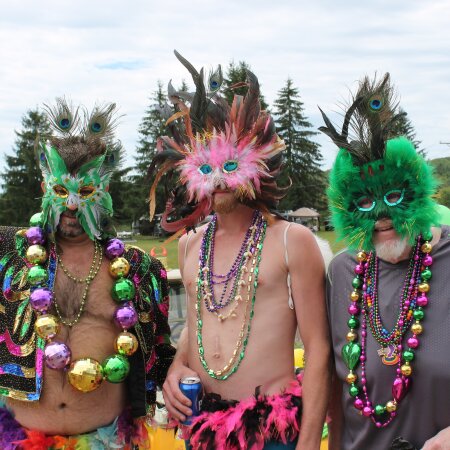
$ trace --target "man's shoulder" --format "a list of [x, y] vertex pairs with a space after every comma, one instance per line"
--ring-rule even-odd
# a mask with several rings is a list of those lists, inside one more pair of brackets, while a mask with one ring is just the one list
[[351, 262], [355, 261], [355, 254], [351, 251], [346, 248], [344, 248], [334, 255], [329, 265], [328, 273], [331, 275], [339, 272], [339, 270], [345, 267]]
[[143, 249], [138, 246], [132, 245], [125, 245], [125, 258], [133, 263], [137, 262], [141, 264], [149, 265], [150, 270], [155, 274], [160, 275], [160, 271], [165, 268], [158, 258], [152, 256]]
[[16, 233], [22, 228], [8, 226], [0, 226], [0, 256], [15, 250], [15, 239]]

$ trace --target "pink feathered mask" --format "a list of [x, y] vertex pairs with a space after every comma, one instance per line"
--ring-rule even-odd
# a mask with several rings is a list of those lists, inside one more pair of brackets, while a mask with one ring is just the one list
[[[266, 111], [261, 111], [259, 97], [259, 84], [255, 75], [248, 70], [247, 75], [248, 92], [245, 97], [235, 95], [231, 108], [218, 93], [223, 81], [220, 67], [205, 80], [202, 69], [199, 74], [194, 67], [176, 51], [176, 56], [190, 72], [196, 87], [196, 93], [176, 92], [169, 83], [169, 98], [175, 106], [175, 113], [167, 104], [163, 111], [168, 118], [167, 123], [171, 136], [163, 136], [158, 140], [157, 153], [148, 171], [155, 177], [150, 194], [150, 218], [155, 211], [156, 186], [163, 175], [178, 172], [179, 176], [163, 217], [162, 225], [169, 231], [176, 231], [185, 227], [192, 227], [211, 211], [212, 195], [215, 189], [228, 189], [234, 192], [241, 202], [267, 210], [272, 208], [283, 194], [283, 190], [277, 186], [275, 178], [279, 172], [281, 164], [281, 153], [285, 148], [284, 142], [277, 136], [272, 118]], [[181, 218], [173, 222], [167, 222], [167, 217], [175, 211]]]

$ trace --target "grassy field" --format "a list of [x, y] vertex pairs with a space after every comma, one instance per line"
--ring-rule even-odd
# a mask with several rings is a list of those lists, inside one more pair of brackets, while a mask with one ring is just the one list
[[[147, 236], [134, 236], [137, 242], [133, 243], [149, 253], [153, 250], [156, 257], [162, 256], [163, 248], [162, 248], [165, 238], [159, 238]], [[178, 259], [177, 254], [178, 240], [175, 240], [164, 246], [167, 252], [167, 267], [170, 269], [174, 269], [178, 268]], [[341, 242], [336, 242], [336, 237], [334, 231], [323, 231], [318, 233], [318, 236], [328, 241], [332, 249], [334, 254], [346, 246]]]

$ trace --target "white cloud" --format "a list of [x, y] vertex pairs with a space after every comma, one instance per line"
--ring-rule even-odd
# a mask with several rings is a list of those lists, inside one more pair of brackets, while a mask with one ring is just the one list
[[[336, 104], [348, 95], [348, 91], [363, 74], [389, 71], [401, 94], [402, 104], [416, 128], [417, 136], [432, 158], [450, 154], [450, 149], [438, 143], [450, 140], [450, 93], [447, 85], [450, 78], [450, 33], [447, 22], [450, 15], [450, 4], [446, 0], [429, 2], [400, 0], [396, 2], [380, 0], [370, 2], [318, 0], [314, 2], [289, 0], [276, 2], [265, 0], [214, 2], [195, 0], [189, 2], [175, 1], [86, 1], [68, 2], [24, 0], [3, 6], [0, 20], [0, 150], [10, 153], [15, 140], [14, 129], [20, 130], [22, 116], [29, 109], [52, 101], [56, 96], [65, 95], [90, 107], [97, 101], [115, 101], [124, 115], [117, 134], [128, 150], [131, 164], [138, 136], [137, 129], [158, 79], [166, 83], [171, 78], [178, 84], [183, 78], [190, 82], [187, 72], [172, 54], [175, 47], [197, 67], [227, 65], [230, 60], [246, 60], [259, 77], [266, 100], [271, 103], [289, 75], [300, 90], [306, 113], [316, 128], [322, 124], [316, 105], [320, 105], [328, 113], [337, 109]], [[329, 167], [336, 151], [325, 135], [319, 137], [325, 159], [324, 167]], [[331, 116], [339, 125], [340, 116]]]

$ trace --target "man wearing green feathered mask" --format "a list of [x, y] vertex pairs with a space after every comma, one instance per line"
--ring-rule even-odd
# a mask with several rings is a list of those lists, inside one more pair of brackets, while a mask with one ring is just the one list
[[42, 211], [32, 215], [29, 228], [0, 227], [0, 448], [51, 448], [55, 450], [69, 448], [149, 448], [148, 418], [154, 414], [157, 386], [162, 384], [174, 352], [170, 344], [168, 318], [168, 289], [166, 273], [161, 263], [136, 247], [128, 246], [116, 238], [112, 224], [113, 210], [109, 182], [120, 161], [120, 144], [114, 141], [114, 104], [98, 107], [90, 114], [59, 99], [55, 108], [47, 108], [47, 117], [52, 127], [52, 135], [39, 137], [36, 144], [36, 154], [43, 176]]
[[412, 142], [394, 133], [396, 123], [399, 119], [394, 91], [387, 73], [380, 81], [363, 78], [345, 114], [342, 131], [338, 132], [326, 115], [322, 113], [326, 125], [320, 128], [340, 148], [331, 172], [328, 191], [329, 205], [337, 237], [346, 241], [348, 248], [336, 256], [330, 265], [327, 280], [327, 301], [335, 364], [335, 379], [330, 411], [330, 449], [419, 449], [444, 448], [450, 441], [450, 390], [450, 345], [448, 271], [450, 263], [449, 226], [441, 226], [437, 205], [433, 197], [437, 184], [433, 177], [431, 166], [417, 153]]

